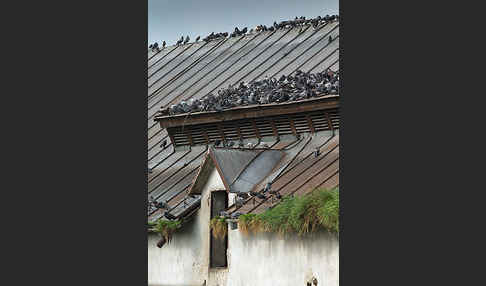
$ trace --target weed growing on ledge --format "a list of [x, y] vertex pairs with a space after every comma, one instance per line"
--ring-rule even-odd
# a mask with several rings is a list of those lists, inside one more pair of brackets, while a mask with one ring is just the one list
[[178, 220], [174, 221], [167, 220], [163, 219], [160, 219], [155, 222], [150, 222], [147, 224], [151, 227], [150, 231], [154, 232], [159, 233], [165, 238], [167, 242], [170, 242], [172, 238], [173, 233], [181, 226], [181, 221]]
[[212, 231], [212, 235], [216, 238], [220, 238], [220, 239], [224, 238], [227, 234], [227, 228], [228, 228], [226, 220], [224, 217], [216, 217], [210, 220], [210, 227]]
[[318, 189], [306, 195], [293, 197], [284, 197], [281, 202], [274, 207], [260, 214], [244, 214], [239, 217], [239, 228], [242, 233], [247, 235], [251, 232], [275, 232], [283, 235], [289, 233], [294, 232], [300, 235], [315, 231], [321, 228], [325, 229], [333, 233], [339, 233], [339, 188], [330, 190], [322, 189]]

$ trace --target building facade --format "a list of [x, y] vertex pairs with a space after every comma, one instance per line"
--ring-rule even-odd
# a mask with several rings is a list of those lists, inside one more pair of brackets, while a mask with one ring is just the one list
[[[323, 231], [302, 237], [292, 234], [283, 237], [277, 234], [263, 233], [244, 235], [237, 229], [228, 228], [227, 259], [227, 267], [211, 267], [210, 243], [211, 237], [210, 224], [211, 204], [211, 192], [226, 190], [218, 171], [214, 167], [207, 181], [203, 188], [200, 208], [191, 220], [175, 233], [171, 242], [166, 244], [160, 249], [156, 245], [161, 236], [154, 234], [148, 235], [148, 277], [149, 285], [212, 285], [216, 286], [275, 285], [306, 285], [315, 278], [319, 285], [339, 285], [339, 242], [336, 235]], [[232, 195], [228, 193], [227, 198], [231, 200]]]

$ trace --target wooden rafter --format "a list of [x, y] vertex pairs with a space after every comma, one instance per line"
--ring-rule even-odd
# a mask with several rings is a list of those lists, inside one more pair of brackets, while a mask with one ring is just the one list
[[186, 130], [186, 135], [191, 146], [195, 145], [193, 143], [192, 133], [189, 125], [188, 127], [187, 125]]
[[325, 112], [325, 115], [327, 120], [328, 126], [330, 130], [334, 130], [332, 123], [330, 119], [329, 113], [327, 112]]
[[243, 140], [240, 127], [239, 124], [236, 124], [236, 129], [238, 136], [240, 140]]
[[255, 133], [257, 137], [257, 138], [261, 138], [260, 133], [254, 120], [255, 119], [251, 119], [251, 122], [254, 129]]
[[291, 127], [291, 129], [294, 135], [297, 136], [297, 133], [293, 119], [290, 117], [288, 117], [289, 122]]
[[274, 120], [270, 120], [271, 126], [273, 131], [273, 135], [276, 137], [280, 136], [278, 135], [278, 131], [275, 124]]
[[314, 126], [312, 120], [308, 114], [307, 113], [306, 117], [308, 125], [312, 133], [316, 133], [315, 132]]
[[222, 124], [218, 124], [218, 130], [221, 137], [221, 140], [224, 141], [225, 141], [225, 136]]
[[209, 137], [208, 137], [206, 129], [203, 129], [203, 135], [206, 141], [206, 144], [209, 144]]
[[171, 132], [168, 132], [169, 137], [174, 147], [176, 146], [176, 143], [174, 138]]

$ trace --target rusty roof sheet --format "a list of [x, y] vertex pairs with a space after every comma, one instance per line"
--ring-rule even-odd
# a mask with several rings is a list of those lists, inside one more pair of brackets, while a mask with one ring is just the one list
[[[177, 47], [169, 46], [157, 54], [148, 51], [148, 155], [148, 165], [152, 170], [148, 177], [149, 195], [153, 195], [159, 201], [166, 200], [171, 207], [171, 214], [184, 215], [185, 210], [199, 204], [197, 197], [187, 199], [187, 194], [207, 151], [205, 146], [192, 146], [191, 148], [174, 150], [166, 130], [161, 129], [153, 119], [156, 112], [161, 108], [189, 98], [200, 98], [208, 93], [223, 87], [243, 81], [294, 73], [297, 69], [314, 72], [324, 70], [329, 67], [334, 70], [339, 70], [339, 22], [332, 22], [315, 29], [309, 28], [300, 34], [297, 29], [270, 31], [233, 38], [228, 38], [207, 43], [201, 42]], [[306, 142], [300, 140], [298, 144], [293, 144], [266, 178], [274, 176], [284, 167]], [[338, 184], [338, 174], [323, 184], [328, 185]], [[306, 154], [311, 145], [320, 140], [317, 136], [301, 154]], [[318, 175], [309, 181], [308, 185], [312, 185], [322, 177]], [[149, 214], [152, 219], [161, 215], [158, 211]], [[292, 177], [296, 173], [288, 172], [283, 177]], [[334, 40], [329, 44], [327, 39], [330, 34]], [[281, 142], [271, 148], [276, 149], [285, 142]], [[260, 188], [263, 183], [259, 181], [254, 188]], [[164, 149], [161, 144], [165, 139], [167, 143]], [[296, 180], [302, 180], [304, 175], [299, 175]], [[331, 169], [335, 170], [336, 166], [332, 164]], [[295, 159], [291, 164], [297, 164]], [[309, 171], [319, 171], [310, 168]], [[182, 203], [186, 197], [186, 204]]]
[[[255, 185], [252, 191], [257, 192], [261, 192], [267, 182], [272, 182], [271, 190], [278, 190], [281, 196], [290, 195], [303, 195], [317, 188], [333, 188], [339, 185], [339, 135], [337, 131], [333, 136], [331, 132], [319, 132], [313, 136], [309, 134], [298, 144], [286, 151], [287, 153], [286, 159], [282, 160], [272, 173], [268, 175], [266, 179]], [[275, 195], [270, 195], [266, 193], [267, 199], [249, 198], [241, 208], [234, 205], [228, 207], [230, 213], [237, 211], [244, 213], [259, 213], [279, 202]], [[320, 155], [316, 158], [313, 153], [317, 147], [320, 151]]]
[[[322, 131], [314, 134], [308, 133], [302, 134], [299, 140], [276, 141], [267, 143], [273, 149], [264, 149], [242, 150], [227, 148], [209, 148], [199, 146], [199, 153], [192, 151], [178, 151], [178, 156], [171, 165], [176, 167], [166, 170], [161, 183], [156, 177], [151, 180], [149, 184], [152, 188], [149, 193], [155, 196], [158, 201], [167, 201], [171, 207], [170, 213], [175, 216], [182, 216], [188, 213], [200, 203], [200, 197], [198, 193], [189, 195], [189, 191], [193, 184], [197, 181], [195, 176], [200, 173], [205, 158], [214, 160], [214, 164], [204, 164], [211, 168], [217, 167], [219, 172], [222, 173], [228, 192], [261, 192], [265, 186], [267, 182], [272, 182], [272, 190], [278, 190], [280, 195], [300, 195], [305, 194], [318, 187], [331, 188], [339, 186], [339, 131]], [[242, 207], [231, 206], [227, 209], [231, 212], [238, 211], [244, 213], [259, 213], [279, 202], [276, 196], [267, 194], [267, 199], [250, 198]], [[176, 162], [186, 157], [192, 162], [191, 164]], [[160, 217], [162, 213], [152, 212], [152, 220]], [[319, 156], [315, 157], [314, 152], [318, 148], [320, 152]], [[209, 153], [213, 156], [203, 156]], [[184, 171], [188, 166], [192, 166]]]

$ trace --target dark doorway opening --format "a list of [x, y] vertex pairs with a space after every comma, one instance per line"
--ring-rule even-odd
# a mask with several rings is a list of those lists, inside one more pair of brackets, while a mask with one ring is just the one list
[[[228, 239], [226, 235], [224, 238], [215, 238], [213, 235], [211, 229], [210, 238], [210, 267], [213, 268], [223, 267], [227, 267], [227, 253]], [[215, 217], [219, 216], [220, 212], [225, 210], [228, 206], [227, 195], [226, 191], [215, 191], [211, 193], [211, 219]]]

